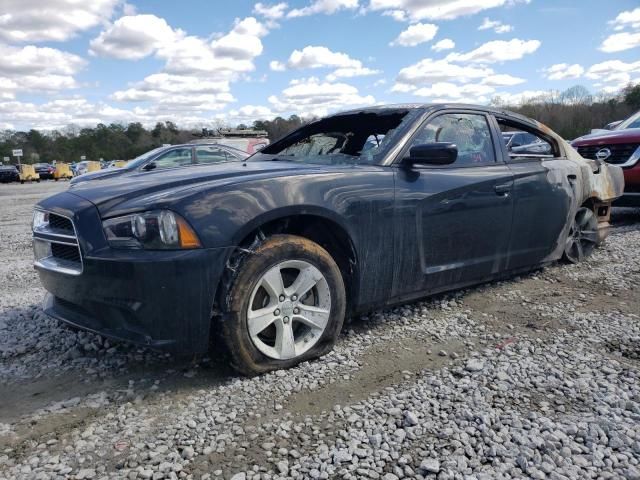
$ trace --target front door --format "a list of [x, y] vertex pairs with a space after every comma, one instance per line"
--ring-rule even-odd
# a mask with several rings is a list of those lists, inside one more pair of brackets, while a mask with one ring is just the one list
[[458, 147], [458, 157], [453, 164], [445, 166], [415, 165], [410, 167], [401, 164], [396, 167], [395, 244], [394, 296], [410, 296], [421, 293], [429, 293], [479, 281], [503, 269], [506, 265], [513, 210], [512, 190], [513, 178], [511, 171], [503, 161], [502, 151], [497, 143], [497, 129], [491, 127], [486, 114], [476, 112], [446, 112], [430, 117], [409, 142], [408, 150], [411, 146], [436, 142], [452, 142]]

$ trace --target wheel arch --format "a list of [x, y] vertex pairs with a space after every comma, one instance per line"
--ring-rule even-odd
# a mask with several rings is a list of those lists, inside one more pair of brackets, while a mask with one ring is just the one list
[[238, 247], [232, 254], [227, 264], [232, 266], [234, 256], [246, 254], [260, 242], [272, 235], [279, 234], [291, 234], [306, 238], [322, 246], [331, 256], [339, 267], [345, 285], [347, 302], [347, 313], [357, 302], [357, 293], [359, 289], [359, 270], [358, 255], [355, 242], [352, 234], [342, 220], [334, 213], [321, 208], [305, 207], [303, 208], [283, 208], [271, 211], [260, 216], [247, 223], [235, 235], [233, 244]]

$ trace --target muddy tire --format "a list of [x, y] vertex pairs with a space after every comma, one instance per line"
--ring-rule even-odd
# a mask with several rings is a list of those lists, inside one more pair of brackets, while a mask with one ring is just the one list
[[593, 211], [586, 207], [580, 207], [576, 213], [566, 239], [563, 256], [563, 260], [569, 263], [579, 263], [587, 257], [591, 255], [598, 244], [598, 221]]
[[233, 367], [242, 374], [251, 376], [278, 369], [286, 369], [305, 361], [320, 357], [332, 349], [340, 333], [344, 319], [346, 302], [345, 289], [341, 272], [330, 254], [317, 244], [305, 238], [291, 235], [275, 235], [268, 238], [252, 252], [244, 255], [234, 273], [228, 277], [221, 296], [222, 312], [221, 320], [222, 338], [230, 356]]

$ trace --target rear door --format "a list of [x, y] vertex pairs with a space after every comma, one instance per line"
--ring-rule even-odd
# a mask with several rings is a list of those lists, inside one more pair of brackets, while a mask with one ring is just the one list
[[555, 258], [550, 257], [558, 251], [560, 242], [564, 240], [562, 233], [567, 224], [572, 202], [572, 182], [576, 181], [576, 175], [572, 173], [572, 163], [562, 157], [561, 152], [554, 140], [543, 132], [510, 118], [495, 116], [496, 126], [501, 129], [514, 128], [521, 130], [528, 129], [528, 147], [508, 150], [503, 146], [504, 154], [514, 177], [513, 199], [514, 203], [513, 227], [509, 247], [509, 260], [507, 265], [509, 269], [536, 265]]
[[410, 167], [400, 164], [396, 166], [395, 237], [395, 266], [393, 288], [394, 296], [410, 296], [418, 292], [427, 293], [480, 280], [504, 269], [511, 230], [513, 207], [511, 192], [513, 185], [512, 172], [503, 160], [502, 138], [495, 126], [483, 112], [450, 110], [437, 113], [428, 118], [408, 143], [401, 156], [405, 156], [413, 145], [437, 142], [451, 142], [457, 145], [459, 154], [455, 163], [445, 166], [417, 165]]

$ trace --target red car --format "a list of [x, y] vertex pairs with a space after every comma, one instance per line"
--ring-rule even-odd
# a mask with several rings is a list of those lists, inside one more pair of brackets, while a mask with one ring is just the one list
[[580, 137], [572, 142], [572, 146], [585, 158], [602, 160], [608, 163], [622, 167], [625, 181], [624, 195], [615, 202], [615, 206], [629, 206], [640, 207], [640, 111], [620, 124], [610, 131], [601, 131]]

